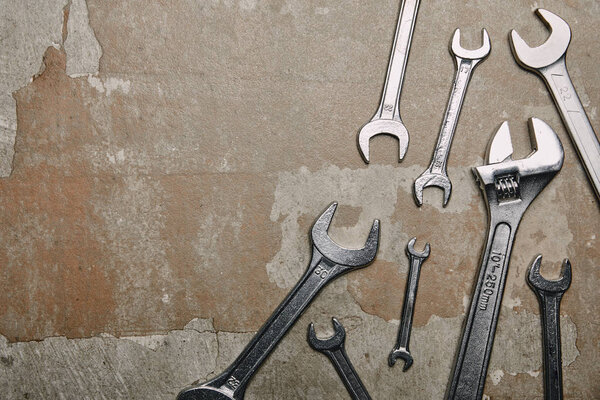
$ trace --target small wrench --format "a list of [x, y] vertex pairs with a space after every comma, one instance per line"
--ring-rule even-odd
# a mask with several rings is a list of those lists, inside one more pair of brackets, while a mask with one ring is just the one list
[[447, 162], [454, 134], [472, 73], [478, 64], [487, 57], [492, 49], [488, 33], [485, 29], [482, 30], [483, 44], [479, 49], [473, 50], [464, 49], [460, 44], [460, 29], [456, 29], [451, 42], [450, 52], [454, 58], [456, 70], [456, 74], [436, 145], [430, 165], [414, 182], [414, 196], [416, 203], [420, 208], [423, 202], [423, 191], [425, 187], [436, 186], [444, 190], [444, 198], [443, 207], [447, 205], [451, 194], [452, 186], [447, 174]]
[[317, 294], [325, 285], [341, 275], [367, 265], [373, 261], [378, 250], [379, 238], [379, 220], [374, 221], [365, 245], [362, 249], [353, 250], [344, 248], [333, 242], [327, 233], [337, 206], [334, 201], [323, 213], [314, 224], [311, 231], [312, 243], [312, 256], [308, 269], [300, 280], [233, 363], [222, 373], [208, 382], [185, 389], [179, 393], [177, 400], [212, 400], [243, 399], [247, 385], [253, 375], [287, 332], [302, 314]]
[[562, 383], [562, 368], [560, 322], [560, 302], [563, 295], [570, 286], [571, 282], [571, 265], [568, 259], [565, 259], [562, 266], [561, 275], [558, 280], [547, 280], [540, 275], [540, 267], [542, 256], [538, 255], [530, 267], [527, 279], [530, 286], [536, 295], [540, 304], [543, 336], [544, 360], [544, 386], [545, 400], [562, 400], [563, 396]]
[[600, 201], [600, 144], [568, 73], [566, 65], [566, 54], [571, 38], [571, 30], [567, 22], [556, 15], [544, 9], [537, 9], [536, 13], [551, 30], [551, 34], [545, 43], [538, 47], [530, 48], [515, 30], [511, 30], [511, 45], [515, 59], [522, 67], [538, 74], [543, 80], [550, 91], [573, 143], [574, 143], [580, 159], [594, 189], [596, 196]]
[[345, 329], [336, 318], [332, 318], [334, 329], [334, 335], [327, 339], [318, 339], [315, 332], [313, 323], [309, 324], [308, 331], [307, 340], [310, 346], [315, 350], [324, 354], [329, 358], [353, 400], [371, 400], [370, 396], [348, 357], [344, 347], [345, 341]]
[[530, 118], [529, 125], [534, 150], [526, 159], [512, 160], [513, 149], [507, 122], [503, 123], [494, 136], [488, 148], [487, 164], [473, 169], [487, 203], [488, 217], [488, 235], [481, 261], [477, 283], [475, 287], [458, 354], [447, 394], [447, 399], [480, 400], [482, 396], [505, 284], [511, 252], [516, 232], [523, 215], [528, 207], [560, 170], [564, 159], [564, 150], [556, 133], [544, 122], [536, 118]]
[[381, 134], [386, 134], [397, 137], [399, 141], [399, 160], [403, 159], [408, 147], [409, 137], [408, 132], [400, 117], [399, 108], [399, 103], [409, 52], [420, 0], [403, 0], [402, 4], [387, 72], [386, 79], [379, 108], [370, 121], [362, 127], [357, 137], [359, 151], [365, 162], [369, 164], [369, 142], [371, 137]]
[[390, 367], [394, 366], [397, 358], [403, 359], [405, 363], [402, 371], [406, 371], [413, 365], [413, 358], [410, 353], [409, 346], [410, 337], [414, 312], [414, 304], [416, 299], [418, 283], [420, 275], [420, 270], [422, 265], [428, 257], [430, 252], [430, 246], [427, 242], [423, 252], [417, 252], [414, 248], [415, 236], [407, 243], [406, 253], [410, 261], [408, 281], [406, 286], [400, 325], [396, 344], [388, 358], [388, 363]]

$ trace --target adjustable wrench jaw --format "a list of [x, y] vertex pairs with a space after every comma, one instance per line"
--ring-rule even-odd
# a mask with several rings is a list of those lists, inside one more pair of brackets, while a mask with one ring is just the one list
[[512, 146], [507, 122], [503, 123], [492, 140], [488, 149], [487, 165], [474, 168], [474, 173], [483, 191], [490, 215], [498, 217], [500, 221], [512, 222], [519, 221], [522, 215], [529, 205], [561, 169], [564, 158], [564, 151], [561, 143], [555, 132], [542, 120], [532, 117], [529, 121], [529, 128], [533, 151], [527, 158], [519, 160], [512, 160]]
[[565, 58], [566, 52], [570, 43], [571, 37], [571, 30], [567, 22], [558, 16], [545, 9], [537, 9], [535, 12], [551, 31], [551, 34], [544, 44], [534, 48], [530, 47], [515, 30], [511, 31], [509, 40], [516, 60], [523, 68], [537, 72], [541, 69], [548, 67]]

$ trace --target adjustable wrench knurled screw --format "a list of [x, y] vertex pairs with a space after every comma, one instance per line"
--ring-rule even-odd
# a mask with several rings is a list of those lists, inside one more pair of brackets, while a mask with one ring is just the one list
[[357, 138], [359, 151], [365, 162], [369, 164], [369, 142], [372, 137], [381, 134], [386, 134], [396, 137], [399, 141], [399, 160], [403, 159], [408, 147], [409, 137], [408, 132], [400, 117], [399, 104], [408, 56], [420, 0], [403, 0], [397, 26], [382, 96], [379, 108], [370, 121], [362, 127], [358, 134]]
[[407, 245], [406, 252], [410, 262], [408, 279], [406, 287], [402, 313], [396, 345], [389, 355], [388, 359], [388, 363], [390, 367], [394, 366], [397, 358], [401, 358], [405, 363], [402, 371], [406, 371], [413, 365], [413, 359], [409, 349], [409, 344], [413, 317], [421, 266], [429, 256], [430, 250], [430, 246], [427, 242], [423, 252], [417, 252], [414, 248], [414, 244], [417, 238], [412, 238]]
[[531, 118], [529, 122], [532, 139], [535, 150], [526, 159], [512, 160], [512, 145], [508, 123], [503, 123], [494, 136], [488, 148], [487, 164], [473, 169], [488, 206], [488, 236], [482, 256], [477, 283], [475, 287], [447, 395], [447, 399], [478, 400], [482, 398], [489, 360], [492, 349], [508, 269], [508, 265], [516, 232], [523, 215], [530, 204], [561, 169], [564, 157], [563, 147], [556, 133], [544, 122], [536, 118]]
[[485, 29], [482, 30], [483, 44], [479, 49], [469, 50], [462, 48], [460, 44], [460, 29], [456, 29], [451, 42], [450, 51], [454, 58], [456, 69], [456, 73], [435, 149], [429, 167], [414, 181], [414, 197], [417, 205], [421, 206], [423, 202], [423, 189], [430, 186], [436, 186], [444, 190], [444, 196], [443, 207], [447, 205], [451, 194], [452, 186], [447, 174], [447, 162], [454, 134], [467, 90], [472, 74], [477, 65], [487, 58], [491, 50], [491, 45], [488, 33]]
[[526, 69], [537, 73], [544, 81], [552, 96], [573, 143], [574, 143], [580, 159], [598, 198], [600, 201], [600, 144], [571, 80], [566, 65], [566, 54], [571, 38], [571, 30], [567, 22], [556, 15], [544, 9], [537, 9], [536, 13], [551, 30], [551, 35], [544, 44], [535, 48], [530, 48], [515, 30], [511, 31], [510, 41], [514, 56], [519, 65]]
[[309, 324], [307, 339], [308, 343], [313, 349], [326, 355], [334, 366], [337, 372], [353, 400], [371, 400], [370, 396], [348, 357], [344, 347], [345, 341], [345, 330], [341, 323], [336, 318], [332, 318], [332, 322], [334, 327], [334, 335], [327, 339], [319, 339], [316, 335], [313, 324]]
[[364, 247], [356, 250], [346, 249], [333, 242], [327, 233], [338, 203], [332, 203], [317, 220], [311, 229], [312, 245], [312, 257], [307, 270], [303, 276], [234, 362], [222, 373], [208, 382], [185, 389], [179, 393], [177, 400], [212, 400], [243, 399], [247, 384], [266, 358], [301, 315], [321, 289], [328, 283], [343, 274], [368, 265], [374, 260], [379, 245], [379, 220], [375, 220]]
[[528, 283], [538, 299], [541, 313], [544, 362], [544, 388], [545, 400], [562, 400], [563, 396], [562, 383], [562, 368], [560, 322], [560, 303], [563, 295], [571, 285], [571, 265], [568, 259], [563, 260], [561, 275], [558, 280], [547, 280], [541, 276], [540, 271], [542, 256], [538, 255], [530, 267], [527, 276]]

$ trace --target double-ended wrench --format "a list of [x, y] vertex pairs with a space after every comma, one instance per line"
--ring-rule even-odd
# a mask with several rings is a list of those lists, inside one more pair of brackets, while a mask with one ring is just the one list
[[447, 206], [451, 193], [452, 185], [447, 173], [447, 162], [454, 134], [471, 77], [476, 66], [488, 56], [491, 50], [491, 45], [488, 33], [485, 29], [482, 30], [483, 44], [479, 49], [473, 50], [464, 49], [460, 44], [460, 29], [456, 29], [451, 42], [450, 52], [455, 62], [456, 72], [451, 92], [432, 159], [429, 167], [414, 181], [414, 196], [416, 203], [420, 208], [423, 202], [423, 191], [425, 187], [434, 186], [443, 189], [444, 193], [443, 207]]
[[179, 393], [177, 400], [220, 400], [243, 399], [246, 388], [253, 375], [287, 332], [302, 314], [321, 289], [328, 283], [343, 274], [368, 265], [374, 260], [379, 245], [379, 220], [375, 220], [373, 224], [364, 247], [356, 250], [346, 249], [333, 242], [327, 233], [338, 203], [332, 203], [314, 224], [311, 231], [312, 245], [312, 257], [307, 270], [300, 280], [233, 363], [222, 373], [208, 382], [185, 389]]
[[397, 26], [382, 96], [379, 108], [370, 121], [362, 127], [357, 137], [359, 151], [365, 162], [369, 163], [370, 158], [369, 151], [369, 142], [372, 137], [381, 134], [386, 134], [396, 137], [399, 141], [399, 160], [403, 159], [408, 147], [409, 137], [408, 132], [400, 117], [399, 104], [401, 93], [410, 46], [415, 24], [420, 0], [403, 0]]
[[488, 216], [488, 235], [481, 261], [477, 283], [475, 287], [461, 342], [446, 399], [478, 400], [482, 398], [484, 386], [508, 270], [508, 266], [515, 235], [522, 217], [528, 207], [539, 194], [561, 169], [564, 157], [563, 147], [556, 133], [544, 122], [532, 117], [529, 124], [534, 150], [526, 159], [512, 160], [513, 149], [508, 124], [504, 122], [494, 136], [488, 148], [487, 165], [476, 167], [474, 172], [482, 190], [487, 204]]
[[332, 318], [334, 330], [334, 335], [326, 339], [319, 339], [316, 335], [313, 324], [309, 324], [307, 339], [308, 343], [313, 349], [326, 355], [330, 360], [348, 391], [353, 400], [371, 400], [370, 396], [348, 357], [344, 347], [346, 334], [343, 326], [336, 318]]
[[561, 275], [558, 280], [547, 280], [540, 273], [540, 268], [542, 256], [538, 255], [530, 267], [527, 276], [528, 283], [538, 299], [540, 305], [542, 326], [544, 377], [544, 390], [545, 400], [562, 400], [563, 396], [562, 383], [562, 367], [560, 321], [560, 304], [562, 297], [570, 286], [572, 273], [569, 260], [565, 259], [562, 266]]
[[546, 84], [553, 98], [586, 172], [595, 191], [596, 196], [600, 201], [600, 144], [568, 73], [566, 65], [566, 54], [571, 38], [571, 30], [567, 22], [551, 12], [544, 9], [537, 9], [536, 13], [551, 30], [551, 34], [545, 43], [538, 47], [534, 48], [529, 47], [516, 31], [511, 31], [510, 41], [515, 59], [522, 67], [538, 74]]

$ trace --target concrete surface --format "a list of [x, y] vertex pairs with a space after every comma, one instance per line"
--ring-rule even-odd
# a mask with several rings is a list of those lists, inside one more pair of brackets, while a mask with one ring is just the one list
[[[214, 376], [232, 361], [305, 270], [309, 256], [308, 231], [315, 217], [334, 199], [341, 203], [330, 232], [335, 241], [351, 247], [361, 245], [373, 218], [382, 220], [381, 248], [375, 264], [335, 281], [325, 289], [260, 370], [248, 388], [247, 398], [342, 399], [348, 396], [326, 357], [310, 350], [305, 340], [306, 325], [314, 320], [319, 334], [327, 334], [334, 315], [347, 327], [347, 351], [373, 398], [443, 398], [487, 227], [485, 206], [469, 168], [481, 165], [489, 138], [504, 120], [510, 121], [516, 158], [530, 153], [526, 120], [533, 115], [547, 121], [561, 137], [567, 157], [562, 171], [530, 207], [517, 234], [485, 394], [492, 399], [542, 399], [542, 358], [538, 303], [525, 281], [525, 270], [536, 254], [543, 253], [543, 274], [556, 277], [563, 257], [571, 258], [574, 280], [562, 303], [562, 323], [565, 399], [600, 399], [599, 206], [542, 80], [515, 65], [506, 36], [515, 27], [529, 43], [542, 43], [548, 32], [532, 12], [537, 6], [551, 9], [569, 22], [574, 32], [568, 59], [569, 70], [594, 128], [600, 130], [600, 42], [596, 39], [600, 4], [594, 0], [424, 1], [420, 8], [401, 103], [401, 114], [411, 136], [407, 157], [399, 165], [395, 139], [381, 136], [371, 141], [371, 165], [364, 165], [356, 148], [356, 133], [378, 106], [399, 6], [399, 1], [182, 0], [171, 2], [76, 0], [0, 1], [0, 287], [0, 386], [5, 399], [172, 399], [185, 385]], [[425, 190], [425, 205], [419, 210], [412, 199], [412, 181], [428, 166], [455, 69], [446, 47], [456, 26], [462, 28], [464, 47], [479, 47], [481, 27], [489, 29], [493, 54], [475, 71], [450, 154], [449, 173], [455, 187], [448, 208], [441, 208], [441, 190]], [[395, 341], [408, 264], [403, 249], [411, 236], [431, 243], [432, 253], [422, 272], [411, 344], [416, 364], [407, 372], [388, 367], [385, 360]]]

